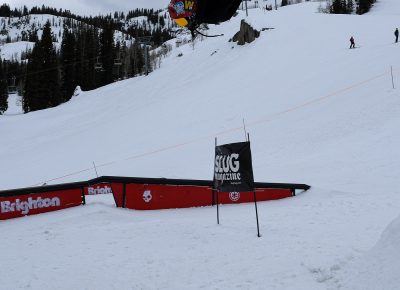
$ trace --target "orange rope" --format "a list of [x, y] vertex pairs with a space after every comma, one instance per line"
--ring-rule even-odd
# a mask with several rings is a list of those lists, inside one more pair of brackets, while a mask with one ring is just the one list
[[[272, 121], [278, 117], [298, 110], [310, 105], [320, 102], [329, 98], [343, 93], [364, 85], [372, 81], [380, 78], [387, 75], [390, 72], [386, 72], [381, 74], [360, 82], [352, 85], [318, 98], [310, 100], [304, 103], [274, 114], [266, 118], [261, 119], [245, 124], [249, 126], [252, 126]], [[184, 142], [161, 148], [150, 151], [132, 156], [127, 158], [97, 165], [97, 168], [105, 167], [114, 164], [121, 162], [140, 158], [151, 155], [192, 144], [218, 136], [224, 135], [241, 130], [243, 130], [243, 127], [235, 127], [219, 132], [215, 134], [204, 136]], [[55, 178], [33, 185], [34, 186], [40, 185], [46, 183], [58, 180], [92, 170], [94, 168], [88, 168], [79, 171], [73, 172], [63, 176]]]

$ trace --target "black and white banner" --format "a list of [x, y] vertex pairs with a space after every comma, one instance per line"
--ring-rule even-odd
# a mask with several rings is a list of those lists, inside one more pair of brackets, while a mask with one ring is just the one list
[[253, 175], [251, 151], [250, 146], [250, 142], [241, 142], [239, 143], [235, 143], [218, 146], [216, 148], [214, 174], [214, 188], [221, 192], [249, 192], [254, 191], [254, 179]]

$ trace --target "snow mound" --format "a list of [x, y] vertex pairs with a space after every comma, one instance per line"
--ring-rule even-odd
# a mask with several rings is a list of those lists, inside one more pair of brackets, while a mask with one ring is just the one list
[[352, 268], [345, 272], [345, 278], [341, 289], [362, 290], [396, 289], [400, 288], [400, 272], [399, 268], [400, 254], [400, 216], [386, 228], [377, 244], [364, 256], [350, 264], [348, 268]]

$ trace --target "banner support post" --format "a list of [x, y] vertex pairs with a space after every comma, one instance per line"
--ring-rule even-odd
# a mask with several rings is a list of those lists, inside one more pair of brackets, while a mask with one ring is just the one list
[[254, 197], [255, 209], [256, 213], [257, 229], [257, 235], [260, 239], [261, 235], [260, 236], [259, 222], [258, 213], [257, 202], [256, 191], [254, 188], [253, 194], [254, 192]]
[[[257, 202], [256, 189], [254, 188], [253, 190], [254, 200], [256, 216], [257, 228], [257, 235], [260, 239], [261, 235], [260, 236], [259, 222], [258, 211]], [[250, 142], [250, 135], [248, 132], [247, 137], [247, 141]]]
[[[215, 194], [216, 192], [216, 197], [217, 213], [217, 222], [218, 226], [220, 224], [219, 215], [219, 190], [214, 188]], [[215, 149], [217, 146], [217, 136], [215, 139]], [[214, 176], [213, 179], [214, 181]], [[212, 186], [214, 187], [214, 185]]]
[[219, 213], [219, 190], [217, 190], [216, 193], [217, 210], [217, 222], [218, 226], [220, 224]]

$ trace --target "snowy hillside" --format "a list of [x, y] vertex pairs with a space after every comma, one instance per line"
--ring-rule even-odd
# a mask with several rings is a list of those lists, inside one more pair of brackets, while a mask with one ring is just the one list
[[163, 0], [130, 0], [132, 1], [118, 0], [111, 1], [103, 0], [71, 0], [67, 1], [59, 0], [11, 0], [6, 1], [15, 7], [21, 7], [26, 4], [30, 8], [36, 6], [42, 7], [42, 5], [65, 9], [67, 9], [74, 13], [82, 15], [96, 15], [100, 14], [111, 13], [115, 11], [126, 11], [137, 8], [144, 8], [163, 9], [168, 5], [167, 1]]
[[[45, 14], [36, 15], [35, 13], [24, 17], [0, 17], [0, 25], [2, 29], [0, 36], [0, 49], [1, 57], [6, 60], [15, 60], [20, 61], [22, 56], [34, 47], [34, 42], [28, 42], [29, 37], [36, 29], [39, 40], [41, 38], [44, 26], [48, 20], [50, 22], [56, 48], [59, 49], [62, 41], [65, 23], [67, 23], [66, 27], [72, 29], [73, 26], [77, 26], [80, 22], [72, 19]], [[122, 43], [126, 43], [129, 47], [130, 41], [126, 41], [126, 35], [116, 30], [115, 35], [115, 42], [119, 41]], [[125, 25], [128, 29], [129, 24]], [[9, 43], [7, 43], [7, 38], [9, 39]]]
[[[255, 177], [260, 182], [302, 182], [313, 186], [312, 190], [292, 199], [262, 203], [260, 207], [261, 239], [255, 239], [252, 205], [224, 206], [222, 227], [215, 226], [213, 208], [144, 212], [122, 211], [98, 202], [87, 207], [0, 223], [1, 230], [7, 233], [6, 248], [10, 249], [1, 259], [14, 265], [0, 272], [0, 278], [5, 288], [62, 289], [291, 289], [396, 289], [399, 275], [398, 247], [398, 220], [387, 226], [400, 215], [399, 165], [400, 126], [400, 44], [394, 44], [394, 29], [399, 26], [400, 4], [397, 0], [380, 0], [369, 15], [332, 15], [316, 13], [320, 3], [307, 3], [289, 6], [270, 12], [252, 9], [247, 20], [257, 29], [267, 28], [254, 43], [240, 47], [229, 41], [238, 30], [245, 13], [241, 12], [229, 22], [212, 27], [207, 33], [224, 35], [175, 48], [158, 69], [147, 77], [140, 77], [116, 83], [94, 91], [83, 92], [62, 106], [29, 114], [0, 116], [0, 189], [83, 180], [94, 177], [93, 161], [100, 175], [115, 175], [201, 179], [211, 179], [214, 153], [214, 137], [221, 143], [244, 140], [243, 119], [251, 136]], [[354, 35], [357, 49], [349, 50], [349, 37]], [[382, 283], [372, 285], [364, 278], [369, 275]], [[392, 89], [391, 65], [396, 89]], [[55, 278], [48, 283], [48, 272]]]

